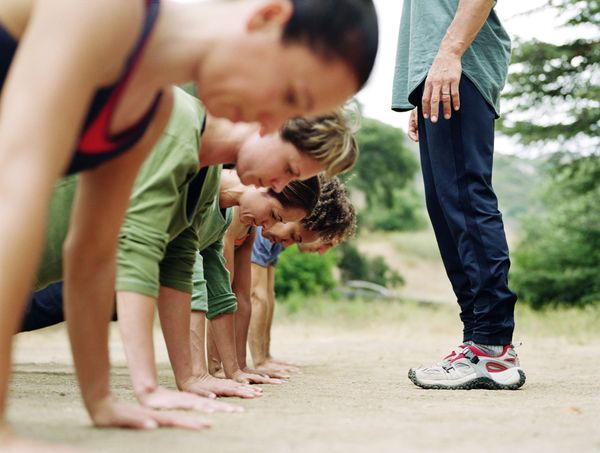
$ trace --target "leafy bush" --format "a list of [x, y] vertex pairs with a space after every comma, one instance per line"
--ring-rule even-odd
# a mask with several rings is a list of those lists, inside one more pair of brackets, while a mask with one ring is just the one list
[[423, 202], [414, 189], [412, 187], [393, 191], [393, 202], [391, 208], [376, 207], [363, 214], [374, 230], [389, 231], [398, 231], [417, 230], [422, 228], [426, 225], [425, 220], [422, 214], [423, 210]]
[[600, 197], [600, 156], [588, 156], [565, 163], [558, 163], [551, 175], [546, 195], [547, 213], [530, 218], [525, 227], [525, 235], [513, 257], [515, 262], [515, 268], [512, 279], [515, 288], [522, 298], [537, 308], [547, 305], [563, 304], [580, 306], [600, 301], [600, 210], [598, 204]]
[[278, 297], [287, 297], [293, 294], [300, 294], [307, 296], [318, 294], [335, 287], [335, 281], [332, 271], [335, 265], [336, 257], [334, 253], [329, 252], [322, 256], [314, 253], [301, 253], [297, 247], [290, 247], [281, 254], [276, 270], [275, 287], [275, 291]]
[[356, 246], [349, 242], [347, 242], [339, 246], [340, 260], [339, 258], [338, 266], [341, 272], [342, 280], [346, 281], [351, 280], [363, 280], [375, 283], [385, 287], [395, 287], [404, 284], [404, 280], [400, 274], [389, 267], [381, 256], [370, 258], [360, 253]]

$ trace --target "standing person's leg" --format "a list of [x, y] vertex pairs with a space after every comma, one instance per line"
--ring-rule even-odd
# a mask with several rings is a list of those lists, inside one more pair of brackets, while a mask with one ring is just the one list
[[[454, 113], [451, 119], [432, 123], [419, 118], [419, 138], [425, 141], [428, 152], [431, 173], [440, 207], [451, 235], [444, 237], [454, 243], [464, 270], [471, 284], [473, 329], [471, 340], [476, 343], [493, 347], [485, 349], [488, 355], [498, 355], [508, 360], [502, 366], [507, 375], [492, 373], [499, 380], [505, 379], [498, 388], [517, 388], [525, 381], [513, 350], [507, 346], [512, 340], [514, 305], [517, 297], [508, 287], [507, 276], [510, 263], [501, 215], [497, 206], [497, 200], [491, 185], [495, 113], [469, 79], [463, 77], [460, 84], [461, 110]], [[434, 384], [426, 384], [435, 387], [445, 387], [449, 381], [467, 386], [478, 384], [471, 382], [463, 383], [461, 379], [470, 379], [442, 368], [435, 369]], [[460, 358], [476, 364], [479, 360], [459, 355]], [[419, 373], [415, 380], [419, 383]]]
[[251, 266], [251, 276], [252, 280], [251, 287], [251, 295], [252, 311], [248, 336], [248, 342], [253, 361], [254, 367], [259, 368], [267, 359], [267, 352], [265, 348], [265, 333], [267, 328], [268, 318], [268, 268], [252, 263]]
[[493, 345], [504, 345], [511, 342], [514, 325], [514, 305], [517, 297], [508, 287], [507, 275], [510, 264], [502, 217], [498, 209], [497, 199], [492, 187], [492, 173], [494, 142], [494, 112], [467, 77], [463, 77], [460, 84], [462, 109], [449, 120], [434, 124], [428, 121], [424, 122], [425, 135], [430, 152], [430, 158], [439, 200], [465, 271], [468, 275], [472, 285], [474, 324], [472, 340], [477, 343]]
[[[471, 341], [474, 327], [473, 302], [473, 294], [471, 282], [463, 267], [453, 236], [441, 206], [430, 158], [429, 142], [427, 138], [427, 133], [420, 133], [419, 146], [427, 209], [445, 269], [461, 310], [460, 317], [463, 324], [463, 342]], [[419, 119], [419, 129], [424, 131], [424, 122], [422, 115], [418, 115]]]

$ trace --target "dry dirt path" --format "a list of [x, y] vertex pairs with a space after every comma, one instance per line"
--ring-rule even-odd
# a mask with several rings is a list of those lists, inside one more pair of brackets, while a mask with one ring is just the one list
[[[572, 452], [600, 451], [600, 360], [600, 339], [579, 345], [560, 338], [552, 339], [524, 336], [525, 346], [519, 351], [529, 380], [522, 390], [509, 392], [477, 391], [426, 391], [414, 387], [405, 375], [409, 367], [441, 356], [455, 340], [449, 328], [425, 327], [419, 322], [396, 322], [391, 320], [382, 326], [346, 327], [340, 322], [335, 328], [288, 322], [277, 327], [274, 337], [274, 354], [303, 364], [303, 373], [294, 376], [287, 385], [267, 387], [261, 399], [239, 402], [247, 409], [243, 415], [210, 415], [215, 425], [210, 431], [196, 433], [178, 430], [160, 430], [144, 433], [121, 430], [93, 430], [81, 405], [70, 361], [65, 333], [61, 328], [19, 337], [9, 413], [10, 419], [17, 430], [35, 438], [70, 443], [90, 451], [109, 452], [237, 452], [394, 452], [398, 451], [457, 452], [485, 451]], [[129, 384], [117, 335], [113, 335], [114, 387], [120, 396], [130, 399]], [[161, 380], [173, 386], [162, 344], [158, 343]]]

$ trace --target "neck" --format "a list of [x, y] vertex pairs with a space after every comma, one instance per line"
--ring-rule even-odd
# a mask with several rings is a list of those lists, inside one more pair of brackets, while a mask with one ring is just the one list
[[233, 123], [228, 120], [213, 117], [209, 115], [207, 118], [206, 127], [201, 139], [200, 166], [203, 167], [220, 164], [236, 164], [239, 151], [245, 141], [259, 129], [259, 125], [244, 123]]
[[246, 2], [222, 2], [217, 0], [188, 2], [178, 2], [171, 0], [163, 0], [157, 22], [144, 52], [139, 71], [148, 77], [148, 83], [161, 87], [172, 84], [178, 84], [198, 80], [198, 71], [212, 55], [218, 54], [221, 45], [226, 44], [234, 36], [244, 32], [244, 21], [234, 19], [245, 17]]
[[221, 176], [220, 185], [219, 204], [221, 208], [228, 208], [240, 205], [240, 199], [246, 188], [241, 182], [235, 171], [227, 170], [223, 170]]

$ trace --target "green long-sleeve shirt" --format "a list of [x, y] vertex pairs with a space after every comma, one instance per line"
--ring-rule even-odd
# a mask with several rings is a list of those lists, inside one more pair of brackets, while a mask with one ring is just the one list
[[204, 222], [199, 227], [198, 234], [202, 239], [194, 268], [192, 302], [192, 310], [206, 312], [209, 320], [221, 314], [234, 312], [237, 308], [237, 300], [232, 290], [229, 273], [225, 265], [225, 260], [223, 254], [223, 238], [232, 220], [232, 209], [223, 210], [219, 208], [219, 201], [217, 196], [212, 207], [206, 211], [207, 215]]
[[[409, 100], [409, 96], [425, 79], [440, 46], [442, 40], [456, 13], [459, 0], [404, 0], [398, 42], [392, 101], [392, 109], [400, 111], [410, 110], [415, 107]], [[473, 42], [462, 58], [463, 73], [472, 81], [484, 98], [494, 109], [498, 116], [500, 111], [499, 96], [506, 79], [511, 49], [511, 41], [493, 9], [489, 16]]]
[[[205, 111], [198, 100], [176, 88], [173, 112], [166, 129], [142, 167], [134, 185], [128, 210], [120, 233], [118, 251], [118, 265], [116, 289], [122, 291], [131, 291], [157, 298], [160, 285], [187, 292], [192, 290], [192, 272], [199, 243], [197, 222], [201, 222], [205, 210], [211, 206], [219, 189], [221, 166], [209, 167], [199, 194], [199, 163], [200, 135]], [[54, 281], [62, 279], [62, 246], [67, 230], [77, 179], [75, 175], [61, 180], [56, 186], [51, 205], [47, 244], [35, 288], [41, 288]]]

